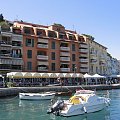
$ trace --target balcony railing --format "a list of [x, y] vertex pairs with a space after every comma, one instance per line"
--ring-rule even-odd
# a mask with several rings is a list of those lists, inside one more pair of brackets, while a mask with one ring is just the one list
[[68, 52], [61, 52], [60, 55], [63, 56], [70, 56], [70, 53]]
[[48, 68], [44, 67], [38, 67], [38, 71], [48, 71]]
[[12, 41], [22, 41], [23, 40], [23, 36], [22, 35], [18, 35], [14, 34], [12, 36]]
[[70, 68], [60, 68], [61, 72], [70, 72]]
[[0, 54], [0, 58], [12, 58], [11, 54]]
[[96, 55], [96, 53], [94, 52], [90, 52], [90, 55]]
[[88, 64], [82, 64], [81, 62], [80, 67], [88, 67]]
[[23, 65], [23, 61], [22, 58], [15, 58], [13, 59], [12, 60], [12, 64], [15, 65]]
[[60, 57], [60, 60], [63, 61], [70, 61], [70, 57]]
[[48, 45], [46, 44], [38, 44], [37, 47], [40, 48], [48, 48]]
[[60, 47], [60, 50], [69, 51], [70, 51], [70, 48], [68, 47]]
[[12, 43], [10, 42], [4, 42], [4, 40], [0, 41], [0, 46], [4, 46], [11, 47], [12, 45]]
[[80, 57], [88, 57], [88, 54], [80, 54]]
[[91, 60], [90, 64], [91, 63], [92, 64], [96, 64], [97, 62], [97, 60]]
[[80, 44], [80, 47], [83, 48], [88, 48], [88, 45], [86, 44]]
[[88, 53], [88, 49], [79, 49], [79, 52], [86, 53]]
[[8, 64], [8, 65], [12, 64], [12, 63], [11, 59], [0, 59], [0, 64]]
[[88, 59], [80, 59], [80, 62], [88, 62]]
[[87, 73], [88, 72], [88, 68], [80, 68], [80, 72], [84, 72]]
[[48, 56], [42, 55], [37, 55], [37, 59], [44, 60], [48, 60]]

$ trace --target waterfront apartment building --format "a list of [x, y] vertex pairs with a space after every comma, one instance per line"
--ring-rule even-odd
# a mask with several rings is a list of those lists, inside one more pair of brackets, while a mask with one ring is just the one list
[[10, 26], [10, 23], [6, 22], [2, 22], [2, 25], [0, 27], [0, 74], [6, 74], [8, 72], [17, 71], [15, 72], [22, 71], [23, 62], [22, 57], [22, 43], [23, 37], [21, 33], [21, 29], [15, 28], [17, 27]]
[[[80, 50], [80, 42], [85, 40], [84, 39], [84, 38], [76, 33], [75, 31], [66, 30], [65, 27], [59, 24], [56, 24], [49, 26], [35, 25], [35, 24], [20, 22], [14, 22], [14, 26], [20, 28], [22, 28], [21, 29], [23, 33], [23, 58], [24, 64], [23, 71], [38, 72], [55, 72], [59, 73], [63, 72], [81, 72], [80, 69], [80, 63], [81, 65], [80, 58], [80, 54], [85, 52]], [[85, 73], [89, 71], [83, 71]]]
[[97, 72], [97, 74], [106, 75], [107, 73], [107, 48], [104, 46], [96, 42], [92, 36], [84, 35], [83, 36], [86, 42], [87, 45], [88, 43], [88, 58], [89, 62], [88, 65], [89, 71], [88, 73], [92, 75], [96, 74]]
[[[78, 34], [76, 31], [66, 30], [65, 27], [60, 24], [54, 24], [50, 26], [46, 26], [19, 21], [14, 21], [16, 22], [10, 23], [6, 26], [7, 25], [2, 25], [0, 29], [0, 71], [1, 73], [16, 72], [21, 71], [26, 72], [55, 73], [80, 73], [84, 74], [87, 73], [92, 75], [97, 73], [102, 75], [106, 75], [112, 73], [113, 67], [110, 67], [113, 65], [107, 64], [108, 59], [110, 59], [109, 61], [112, 62], [110, 58], [106, 56], [108, 56], [106, 47], [94, 41], [93, 37]], [[109, 65], [109, 70], [108, 68]]]

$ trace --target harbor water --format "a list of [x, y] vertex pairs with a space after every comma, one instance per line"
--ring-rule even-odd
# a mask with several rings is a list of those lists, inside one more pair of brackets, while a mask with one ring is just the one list
[[[52, 114], [47, 114], [47, 110], [49, 105], [50, 105], [50, 100], [34, 101], [23, 100], [19, 100], [18, 96], [14, 97], [6, 98], [1, 98], [0, 101], [0, 120], [120, 120], [120, 89], [112, 89], [114, 90], [109, 90], [109, 94], [111, 101], [111, 105], [105, 109], [98, 112], [75, 116], [70, 117], [66, 117], [56, 116]], [[107, 93], [107, 91], [97, 91], [97, 94], [102, 94]], [[67, 97], [62, 97], [62, 99], [67, 99]]]

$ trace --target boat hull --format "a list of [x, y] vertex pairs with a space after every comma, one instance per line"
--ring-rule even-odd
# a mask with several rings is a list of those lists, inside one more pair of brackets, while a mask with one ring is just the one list
[[19, 93], [19, 98], [22, 100], [49, 100], [54, 98], [55, 94], [53, 93], [49, 94], [45, 94], [33, 93]]
[[83, 114], [96, 112], [101, 110], [105, 108], [106, 106], [106, 104], [104, 103], [100, 103], [102, 104], [90, 105], [92, 106], [86, 105], [82, 106], [84, 105], [77, 105], [79, 106], [75, 105], [73, 106], [67, 111], [61, 111], [60, 114], [62, 116], [68, 117], [71, 116], [82, 115]]

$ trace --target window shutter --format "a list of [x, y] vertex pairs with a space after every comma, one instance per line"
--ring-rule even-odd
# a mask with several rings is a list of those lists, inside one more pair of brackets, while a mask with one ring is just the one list
[[32, 47], [34, 47], [34, 39], [32, 39]]

